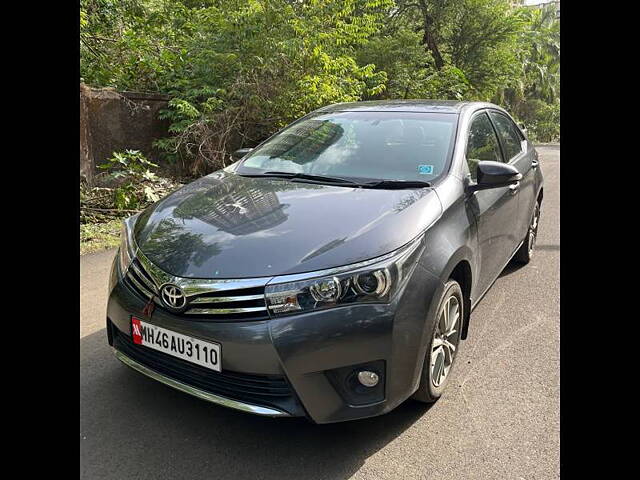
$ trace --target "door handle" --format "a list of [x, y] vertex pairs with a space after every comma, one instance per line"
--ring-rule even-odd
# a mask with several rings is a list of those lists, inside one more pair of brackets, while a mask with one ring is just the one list
[[538, 160], [532, 160], [532, 161], [531, 165], [532, 169], [537, 169], [539, 165], [539, 164]]
[[520, 182], [518, 182], [508, 187], [510, 191], [511, 195], [515, 195], [518, 191], [520, 186]]

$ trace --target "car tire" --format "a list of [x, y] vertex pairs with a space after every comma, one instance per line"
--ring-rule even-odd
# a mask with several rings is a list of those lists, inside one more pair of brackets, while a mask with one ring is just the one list
[[[464, 316], [464, 299], [461, 287], [455, 280], [449, 280], [445, 285], [444, 291], [438, 303], [436, 317], [430, 332], [429, 341], [423, 364], [420, 382], [418, 389], [413, 395], [413, 399], [427, 403], [433, 403], [441, 396], [445, 388], [459, 349]], [[448, 314], [444, 314], [448, 308]], [[450, 324], [446, 324], [448, 318]]]
[[513, 258], [515, 262], [522, 264], [526, 264], [530, 262], [533, 255], [539, 226], [540, 212], [540, 203], [538, 200], [535, 205], [531, 220], [527, 232], [527, 234], [520, 247]]

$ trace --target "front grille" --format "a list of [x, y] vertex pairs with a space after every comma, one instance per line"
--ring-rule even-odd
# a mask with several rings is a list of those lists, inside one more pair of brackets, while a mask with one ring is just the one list
[[153, 297], [157, 306], [166, 311], [173, 314], [197, 320], [234, 321], [242, 320], [247, 321], [265, 320], [269, 318], [265, 302], [263, 286], [228, 290], [217, 290], [213, 288], [188, 295], [187, 300], [187, 307], [184, 312], [177, 314], [166, 309], [159, 298], [158, 285], [139, 259], [135, 258], [128, 269], [124, 278], [128, 287], [145, 300]]
[[299, 414], [300, 407], [285, 377], [280, 375], [253, 375], [227, 371], [217, 372], [141, 345], [134, 344], [130, 337], [111, 326], [113, 337], [113, 347], [120, 351], [135, 361], [163, 375], [204, 391], [242, 402], [258, 405], [271, 406], [281, 409], [293, 414]]

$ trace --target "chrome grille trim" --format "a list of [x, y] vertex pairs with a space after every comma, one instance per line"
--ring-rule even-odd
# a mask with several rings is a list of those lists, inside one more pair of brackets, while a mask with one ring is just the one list
[[262, 295], [252, 295], [236, 296], [214, 297], [198, 297], [194, 299], [189, 301], [190, 304], [198, 304], [219, 303], [234, 302], [254, 300], [262, 300], [264, 297], [263, 293]]
[[214, 279], [210, 280], [196, 279], [190, 279], [182, 277], [174, 277], [174, 283], [182, 288], [187, 297], [205, 294], [211, 294], [234, 290], [241, 290], [253, 288], [263, 288], [270, 278], [258, 279], [248, 279], [228, 280]]
[[163, 271], [151, 262], [138, 248], [136, 254], [127, 271], [125, 277], [131, 288], [147, 299], [152, 298], [159, 307], [166, 308], [159, 296], [160, 287], [167, 283], [175, 285], [182, 289], [187, 298], [186, 310], [181, 313], [171, 313], [201, 320], [208, 316], [217, 321], [232, 320], [256, 320], [269, 318], [263, 290], [271, 277], [244, 279], [194, 279], [174, 276]]
[[141, 266], [148, 275], [154, 282], [158, 288], [166, 283], [171, 283], [180, 287], [188, 297], [204, 294], [243, 289], [264, 287], [272, 277], [268, 277], [237, 279], [199, 279], [174, 276], [165, 272], [155, 265], [138, 249], [135, 258], [139, 261]]
[[234, 308], [221, 308], [217, 309], [207, 308], [197, 308], [189, 309], [184, 313], [191, 314], [195, 314], [200, 315], [205, 314], [218, 315], [233, 314], [244, 313], [257, 312], [264, 311], [266, 314], [266, 306], [264, 307], [256, 307]]
[[144, 272], [137, 266], [135, 261], [130, 264], [130, 269], [132, 268], [140, 279], [143, 281], [148, 291], [152, 292], [157, 294], [157, 286], [148, 276], [145, 272]]
[[138, 247], [135, 258], [139, 261], [141, 266], [158, 287], [166, 283], [175, 283], [170, 280], [172, 280], [173, 276], [165, 272], [157, 267], [149, 261]]
[[147, 298], [152, 298], [152, 293], [145, 287], [128, 271], [126, 275], [128, 280], [132, 282], [136, 288], [137, 287]]

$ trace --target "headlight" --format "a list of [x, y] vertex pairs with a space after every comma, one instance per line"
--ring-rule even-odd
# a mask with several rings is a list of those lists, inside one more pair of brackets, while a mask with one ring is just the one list
[[123, 220], [121, 227], [120, 244], [118, 256], [119, 256], [119, 268], [122, 276], [125, 274], [135, 255], [135, 245], [132, 237], [133, 233], [133, 226], [135, 223], [136, 216], [129, 217]]
[[420, 238], [397, 251], [379, 258], [353, 265], [314, 273], [276, 277], [266, 286], [265, 294], [269, 311], [272, 315], [281, 315], [336, 307], [356, 303], [388, 303], [401, 288], [412, 272], [424, 247], [424, 235]]

